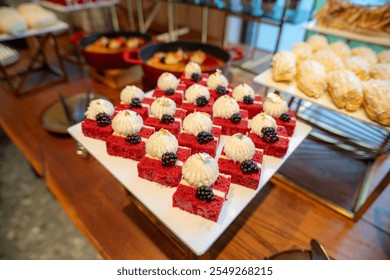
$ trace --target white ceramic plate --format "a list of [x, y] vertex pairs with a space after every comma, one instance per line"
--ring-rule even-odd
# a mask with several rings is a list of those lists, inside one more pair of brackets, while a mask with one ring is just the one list
[[[169, 188], [153, 182], [148, 181], [138, 177], [137, 172], [136, 161], [108, 155], [106, 150], [105, 142], [95, 139], [89, 138], [84, 136], [81, 129], [81, 123], [76, 124], [68, 129], [69, 133], [78, 141], [85, 146], [88, 151], [109, 170], [116, 179], [127, 189], [169, 229], [188, 247], [196, 254], [200, 255], [204, 254], [243, 210], [273, 175], [288, 157], [306, 137], [312, 128], [304, 123], [297, 122], [295, 133], [291, 139], [289, 149], [286, 155], [283, 159], [268, 156], [264, 156], [261, 179], [259, 187], [256, 191], [234, 184], [233, 183], [228, 194], [228, 199], [225, 203], [217, 223], [172, 207], [172, 198], [175, 188]], [[226, 138], [224, 135], [219, 146], [219, 154]]]

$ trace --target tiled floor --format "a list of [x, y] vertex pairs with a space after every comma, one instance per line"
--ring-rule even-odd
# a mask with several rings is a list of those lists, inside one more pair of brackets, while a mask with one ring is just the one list
[[71, 221], [53, 195], [49, 192], [42, 179], [36, 176], [33, 170], [16, 147], [0, 128], [0, 259], [25, 259], [29, 260], [56, 259], [101, 259], [89, 242], [84, 237]]

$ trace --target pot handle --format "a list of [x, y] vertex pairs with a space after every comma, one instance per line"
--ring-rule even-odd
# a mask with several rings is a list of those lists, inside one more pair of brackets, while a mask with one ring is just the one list
[[[125, 50], [123, 53], [122, 57], [125, 62], [132, 64], [141, 64], [143, 63], [141, 59], [140, 61], [138, 54], [139, 54], [139, 49], [131, 49], [129, 50]], [[137, 57], [138, 58], [133, 58], [133, 57]]]
[[231, 58], [233, 59], [231, 60], [236, 61], [241, 59], [245, 56], [244, 55], [243, 51], [238, 48], [233, 46], [226, 47], [226, 50], [229, 51], [233, 51], [237, 54]]

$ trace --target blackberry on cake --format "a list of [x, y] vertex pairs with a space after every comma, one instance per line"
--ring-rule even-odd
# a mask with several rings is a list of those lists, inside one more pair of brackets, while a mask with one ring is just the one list
[[112, 103], [107, 100], [103, 99], [97, 99], [90, 102], [87, 109], [85, 113], [86, 118], [82, 123], [82, 131], [84, 136], [101, 140], [105, 141], [112, 133], [111, 119], [114, 113], [114, 107]]
[[136, 112], [129, 110], [123, 110], [116, 114], [112, 121], [113, 134], [106, 139], [106, 150], [109, 155], [114, 156], [121, 157], [138, 161], [145, 156], [146, 151], [145, 148], [145, 141], [150, 135], [154, 133], [154, 128], [143, 126], [143, 121], [141, 116]]
[[156, 132], [147, 139], [146, 144], [146, 154], [137, 165], [138, 175], [141, 178], [161, 184], [170, 187], [176, 187], [180, 182], [182, 170], [182, 162], [185, 162], [191, 154], [190, 148], [184, 147], [179, 147], [176, 137], [167, 130], [161, 129]]
[[213, 107], [213, 124], [217, 125], [222, 127], [222, 135], [232, 135], [236, 133], [245, 133], [249, 131], [248, 124], [248, 112], [244, 110], [240, 110], [239, 106], [235, 99], [229, 96], [225, 95], [215, 101]]
[[194, 84], [200, 84], [204, 86], [208, 85], [207, 84], [207, 80], [209, 75], [208, 73], [202, 73], [201, 68], [199, 64], [193, 61], [189, 61], [186, 65], [183, 73], [180, 78], [180, 82], [184, 84], [188, 87]]
[[282, 126], [278, 126], [276, 120], [272, 117], [264, 113], [260, 113], [251, 120], [249, 122], [250, 131], [249, 136], [255, 144], [256, 148], [263, 149], [265, 154], [271, 156], [279, 157], [283, 157], [287, 152], [289, 145], [289, 138], [286, 129]]
[[207, 81], [207, 86], [210, 92], [211, 97], [213, 97], [215, 101], [216, 100], [222, 96], [227, 95], [231, 96], [232, 94], [232, 86], [228, 81], [227, 79], [218, 68], [216, 72], [210, 75]]
[[214, 100], [214, 99], [210, 97], [210, 93], [207, 87], [204, 86], [199, 84], [194, 84], [192, 85], [186, 89], [185, 94], [185, 98], [181, 106], [181, 108], [187, 110], [187, 114], [191, 113], [195, 111], [198, 111], [207, 113], [211, 115], [212, 113], [212, 108]]
[[183, 122], [183, 131], [179, 134], [178, 139], [179, 145], [191, 148], [192, 154], [203, 152], [207, 153], [213, 156], [215, 156], [221, 134], [221, 127], [215, 126], [212, 124], [211, 117], [207, 113], [199, 112], [193, 112], [186, 117]]
[[214, 140], [214, 137], [210, 132], [202, 131], [198, 133], [196, 138], [198, 142], [199, 143], [201, 144], [208, 143]]
[[237, 102], [241, 110], [242, 109], [248, 111], [249, 117], [249, 119], [253, 118], [254, 116], [263, 111], [263, 105], [262, 107], [261, 97], [255, 95], [255, 92], [252, 87], [245, 83], [242, 83], [234, 88], [233, 91], [232, 95], [233, 97]]
[[232, 182], [252, 189], [256, 189], [258, 188], [261, 176], [261, 166], [263, 158], [263, 150], [254, 148], [255, 146], [251, 139], [243, 134], [238, 133], [229, 137], [224, 146], [221, 155], [218, 160], [219, 168], [221, 172], [230, 175]]
[[227, 196], [230, 186], [231, 179], [229, 175], [220, 174], [217, 161], [211, 156], [206, 153], [199, 153], [191, 156], [183, 165], [183, 177], [172, 198], [172, 206], [192, 214], [197, 215], [215, 222], [217, 222], [223, 207], [224, 202], [227, 200]]
[[142, 103], [140, 99], [138, 98], [132, 98], [132, 100], [130, 104], [131, 107], [136, 108], [140, 108], [142, 107]]
[[[267, 96], [263, 104], [263, 109], [266, 114], [272, 116], [275, 120], [277, 125], [285, 127], [285, 128], [289, 137], [293, 136], [296, 125], [296, 119], [295, 112], [289, 109], [287, 103], [284, 98], [275, 93], [271, 92], [267, 94]], [[290, 120], [284, 117], [281, 117], [285, 120], [280, 119], [281, 116], [287, 112], [290, 116]]]
[[109, 115], [106, 113], [98, 113], [96, 116], [96, 120], [98, 125], [101, 127], [107, 126], [107, 125], [111, 124], [111, 119], [110, 115]]
[[154, 99], [145, 97], [143, 90], [133, 85], [126, 85], [122, 90], [120, 94], [120, 104], [115, 106], [115, 111], [116, 113], [123, 110], [131, 110], [137, 113], [145, 120], [149, 114], [150, 106]]
[[153, 93], [153, 97], [157, 97], [156, 98], [164, 96], [171, 99], [179, 106], [182, 104], [184, 92], [187, 86], [184, 84], [180, 83], [179, 79], [176, 78], [173, 74], [168, 72], [163, 72], [159, 77], [157, 81], [157, 85]]
[[179, 134], [182, 128], [182, 121], [186, 115], [186, 111], [180, 108], [177, 108], [175, 103], [173, 100], [163, 96], [158, 98], [154, 100], [151, 106], [150, 114], [144, 121], [145, 125], [153, 127], [157, 130], [163, 128], [169, 131], [176, 136]]

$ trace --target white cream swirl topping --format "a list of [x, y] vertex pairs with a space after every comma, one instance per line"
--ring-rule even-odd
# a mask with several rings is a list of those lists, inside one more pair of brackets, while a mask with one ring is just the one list
[[233, 114], [238, 113], [239, 113], [239, 106], [236, 100], [227, 95], [223, 95], [214, 102], [213, 107], [213, 116], [217, 117], [226, 118], [230, 118]]
[[210, 93], [207, 87], [204, 86], [199, 84], [192, 84], [185, 92], [185, 97], [190, 103], [195, 104], [198, 97], [205, 96], [208, 101], [210, 98]]
[[227, 78], [223, 75], [219, 69], [217, 69], [217, 71], [209, 76], [207, 83], [207, 86], [212, 89], [216, 89], [218, 86], [222, 86], [226, 88], [228, 86], [228, 82]]
[[150, 157], [161, 159], [163, 154], [168, 153], [176, 153], [178, 149], [178, 142], [175, 136], [168, 131], [164, 129], [160, 129], [159, 131], [152, 134], [146, 142], [146, 152]]
[[170, 99], [163, 96], [158, 98], [154, 101], [153, 102], [151, 106], [151, 114], [156, 117], [160, 119], [161, 119], [163, 115], [167, 115], [174, 116], [176, 112], [176, 105], [174, 101]]
[[251, 128], [251, 132], [255, 133], [256, 134], [261, 137], [262, 137], [262, 131], [261, 133], [262, 128], [267, 127], [271, 127], [275, 129], [276, 131], [277, 125], [275, 119], [271, 116], [264, 113], [259, 113], [261, 114], [258, 114], [253, 118], [249, 121], [249, 127]]
[[133, 111], [128, 110], [125, 110], [118, 112], [118, 114], [113, 118], [112, 123], [112, 127], [114, 131], [114, 133], [120, 136], [134, 135], [139, 134], [143, 126], [143, 120], [141, 116], [137, 113]]
[[211, 116], [206, 113], [200, 112], [195, 111], [187, 116], [184, 120], [183, 123], [183, 127], [184, 131], [195, 136], [199, 133], [203, 131], [210, 132], [212, 127], [212, 122], [210, 117]]
[[191, 78], [193, 74], [201, 74], [201, 69], [198, 63], [194, 62], [191, 61], [186, 64], [184, 72], [185, 72], [185, 76], [188, 78]]
[[263, 108], [265, 113], [274, 117], [278, 117], [282, 114], [288, 112], [288, 106], [286, 102], [283, 98], [278, 95], [274, 93], [268, 93], [266, 99], [263, 104]]
[[243, 83], [235, 87], [232, 93], [234, 99], [237, 101], [243, 102], [243, 100], [245, 96], [250, 96], [253, 98], [255, 97], [255, 93], [252, 87], [245, 83]]
[[206, 153], [199, 153], [189, 157], [182, 167], [182, 173], [184, 178], [190, 185], [198, 187], [203, 186], [210, 186], [215, 183], [219, 175], [219, 169], [217, 161], [212, 157]]
[[122, 104], [131, 104], [133, 98], [138, 98], [142, 101], [144, 98], [144, 94], [143, 90], [133, 85], [128, 85], [121, 91], [120, 95], [120, 99]]
[[94, 121], [96, 120], [96, 115], [100, 113], [105, 113], [111, 117], [114, 113], [114, 107], [112, 103], [104, 99], [97, 99], [90, 102], [88, 107], [85, 113], [86, 118], [87, 118]]
[[170, 89], [176, 90], [177, 86], [178, 86], [179, 80], [172, 74], [168, 72], [163, 72], [159, 77], [157, 81], [157, 84], [158, 88], [164, 91], [166, 91]]
[[237, 133], [229, 137], [224, 146], [224, 150], [225, 154], [227, 157], [235, 162], [243, 162], [243, 161], [252, 159], [255, 154], [256, 151], [255, 146], [253, 142], [250, 138], [246, 136], [241, 133]]

